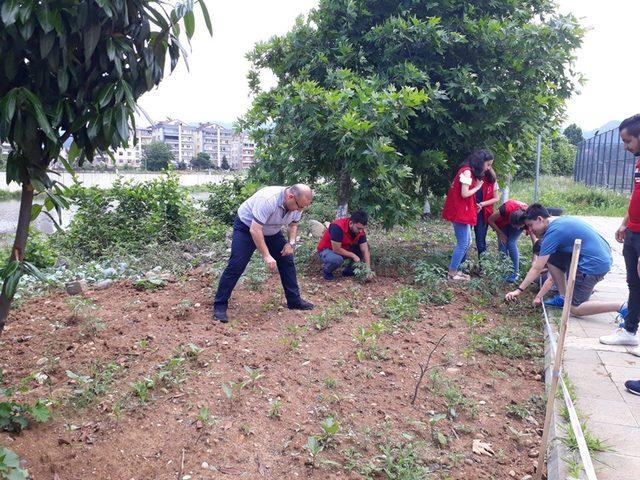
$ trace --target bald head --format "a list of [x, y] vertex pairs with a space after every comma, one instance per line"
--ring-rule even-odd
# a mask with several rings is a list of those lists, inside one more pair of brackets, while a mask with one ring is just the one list
[[304, 184], [295, 184], [290, 188], [290, 192], [294, 195], [296, 199], [301, 200], [306, 199], [310, 205], [313, 199], [313, 194], [312, 190], [308, 185]]
[[302, 184], [296, 184], [287, 188], [287, 199], [284, 205], [290, 210], [301, 210], [307, 207], [312, 203], [313, 197], [312, 189], [308, 185]]

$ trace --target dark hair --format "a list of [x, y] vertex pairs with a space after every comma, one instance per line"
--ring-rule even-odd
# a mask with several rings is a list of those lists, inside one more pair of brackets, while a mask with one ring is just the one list
[[520, 226], [524, 223], [525, 217], [525, 209], [521, 208], [512, 212], [510, 215], [509, 221], [511, 226], [516, 227]]
[[363, 225], [367, 225], [368, 223], [368, 216], [366, 212], [362, 211], [357, 211], [352, 213], [350, 217], [350, 221], [354, 223], [359, 223]]
[[626, 129], [629, 134], [633, 136], [640, 136], [640, 114], [636, 114], [622, 121], [619, 127], [619, 131], [622, 132], [623, 129]]
[[474, 177], [479, 180], [483, 178], [484, 167], [484, 163], [487, 161], [493, 160], [494, 156], [490, 151], [486, 150], [478, 150], [471, 154], [462, 164], [462, 166], [469, 166], [471, 169]]
[[537, 239], [533, 246], [533, 254], [538, 255], [540, 254], [541, 248], [541, 239]]
[[496, 177], [495, 171], [491, 168], [486, 171], [485, 172], [484, 177], [484, 181], [485, 181], [492, 184], [496, 182], [497, 178]]
[[534, 220], [540, 217], [545, 218], [549, 218], [550, 216], [549, 212], [545, 207], [538, 203], [536, 203], [528, 207], [524, 214], [523, 220]]

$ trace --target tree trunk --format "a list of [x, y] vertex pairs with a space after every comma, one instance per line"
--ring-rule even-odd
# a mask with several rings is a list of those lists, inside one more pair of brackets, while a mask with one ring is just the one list
[[[31, 222], [31, 213], [34, 195], [34, 188], [30, 181], [23, 183], [22, 190], [20, 207], [15, 239], [11, 254], [11, 258], [19, 261], [23, 261], [29, 230], [29, 226]], [[11, 304], [11, 299], [6, 298], [3, 292], [0, 295], [0, 334], [4, 328]]]
[[340, 176], [338, 188], [338, 197], [337, 218], [347, 217], [349, 213], [348, 208], [352, 193], [352, 185], [351, 178], [349, 174], [343, 166]]
[[501, 204], [509, 200], [510, 190], [511, 175], [507, 175], [506, 181], [502, 188]]

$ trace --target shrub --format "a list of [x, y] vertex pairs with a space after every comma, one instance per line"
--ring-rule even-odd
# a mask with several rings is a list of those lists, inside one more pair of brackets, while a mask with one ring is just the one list
[[[54, 250], [48, 237], [34, 229], [30, 229], [28, 242], [26, 248], [24, 260], [32, 264], [41, 269], [53, 266], [56, 262], [57, 258], [57, 254]], [[5, 259], [10, 256], [11, 251], [11, 247], [8, 245], [5, 247], [0, 248], [0, 258]]]
[[76, 189], [74, 194], [78, 207], [78, 211], [65, 232], [55, 234], [58, 242], [65, 251], [84, 259], [95, 259], [112, 253], [115, 248], [121, 247], [125, 250], [132, 251], [141, 250], [153, 243], [159, 244], [187, 239], [197, 233], [196, 211], [185, 190], [180, 188], [177, 174], [168, 173], [163, 177], [146, 183], [134, 184], [118, 179], [110, 190], [101, 190], [97, 188]]
[[235, 177], [232, 179], [226, 179], [217, 184], [207, 184], [207, 190], [210, 194], [209, 198], [204, 202], [205, 210], [208, 216], [215, 219], [224, 224], [228, 225], [232, 225], [240, 205], [254, 193], [258, 190], [259, 186], [255, 183], [247, 183], [243, 178]]

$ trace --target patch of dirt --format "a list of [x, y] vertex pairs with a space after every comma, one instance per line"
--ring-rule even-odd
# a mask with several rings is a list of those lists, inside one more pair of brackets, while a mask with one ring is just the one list
[[[35, 479], [172, 479], [308, 478], [315, 479], [362, 478], [369, 461], [375, 465], [382, 446], [390, 442], [413, 443], [416, 452], [434, 474], [426, 478], [480, 479], [521, 477], [533, 471], [532, 450], [538, 446], [542, 417], [523, 420], [506, 416], [507, 407], [543, 393], [540, 359], [510, 359], [469, 351], [469, 329], [463, 317], [469, 313], [470, 299], [461, 294], [448, 306], [422, 308], [419, 320], [380, 337], [386, 360], [357, 360], [353, 333], [380, 317], [380, 303], [403, 285], [395, 278], [381, 278], [366, 286], [344, 278], [330, 284], [315, 276], [301, 277], [303, 296], [317, 305], [316, 314], [340, 299], [350, 300], [355, 310], [321, 331], [314, 330], [308, 314], [284, 308], [278, 277], [270, 277], [260, 293], [237, 286], [228, 312], [233, 322], [225, 326], [211, 320], [212, 280], [204, 271], [197, 270], [157, 291], [139, 291], [126, 281], [104, 290], [84, 294], [99, 306], [95, 313], [104, 327], [91, 336], [82, 321], [71, 323], [66, 294], [60, 292], [30, 301], [12, 313], [0, 343], [5, 381], [11, 386], [30, 374], [44, 370], [49, 380], [42, 385], [30, 380], [27, 399], [50, 398], [55, 400], [53, 419], [43, 424], [33, 424], [19, 435], [0, 434], [0, 443], [17, 452]], [[414, 407], [411, 403], [421, 364], [443, 334], [447, 334], [431, 361], [442, 378], [462, 391], [466, 404], [457, 409], [458, 418], [440, 420], [435, 426], [446, 438], [447, 446], [439, 445], [429, 421], [437, 413], [447, 413], [444, 397], [431, 387], [427, 373]], [[161, 365], [188, 343], [204, 349], [182, 364], [183, 381], [172, 387], [151, 387], [146, 405], [131, 393], [133, 383], [155, 375]], [[110, 363], [117, 370], [111, 383], [85, 408], [74, 407], [71, 398], [80, 385], [66, 375], [67, 370], [85, 376], [100, 371]], [[335, 448], [326, 448], [314, 466], [305, 445], [310, 437], [321, 433], [321, 422], [331, 416], [341, 425]], [[490, 443], [494, 456], [472, 454], [473, 440]], [[504, 321], [496, 311], [486, 311], [485, 328], [490, 329]], [[262, 377], [240, 389], [239, 385], [250, 378], [244, 366], [261, 370]], [[230, 400], [221, 387], [231, 382], [237, 385]], [[205, 406], [209, 415], [198, 415]]]

